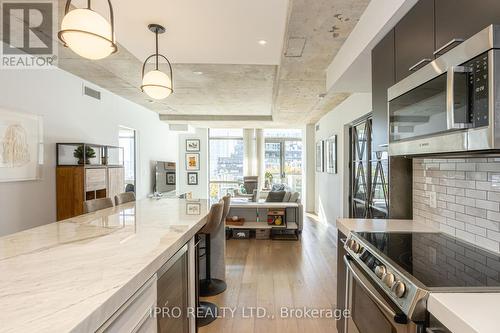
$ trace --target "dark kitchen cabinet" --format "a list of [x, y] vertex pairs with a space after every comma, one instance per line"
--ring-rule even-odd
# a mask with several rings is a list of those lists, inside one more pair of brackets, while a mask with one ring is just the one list
[[[434, 29], [434, 0], [420, 0], [401, 20], [395, 27], [395, 65], [396, 83], [413, 73], [409, 69], [425, 59], [432, 60], [435, 48]], [[459, 17], [455, 16], [454, 20], [463, 21]]]
[[394, 30], [391, 30], [375, 47], [372, 51], [372, 108], [373, 112], [372, 133], [373, 144], [372, 148], [374, 152], [387, 150], [388, 140], [388, 121], [387, 98], [387, 89], [395, 83], [394, 50]]
[[437, 0], [435, 3], [435, 40], [436, 50], [454, 39], [467, 39], [491, 24], [500, 24], [500, 0]]

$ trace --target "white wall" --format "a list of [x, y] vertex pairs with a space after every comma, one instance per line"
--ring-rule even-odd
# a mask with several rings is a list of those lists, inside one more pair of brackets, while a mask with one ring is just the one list
[[305, 212], [316, 212], [315, 205], [316, 195], [315, 178], [316, 174], [315, 167], [315, 124], [308, 124], [303, 131], [303, 147], [306, 149], [303, 149], [303, 159], [304, 163], [303, 180], [304, 187], [303, 192], [303, 201], [302, 201], [305, 205]]
[[39, 181], [0, 183], [0, 209], [2, 216], [0, 223], [0, 236], [32, 227], [56, 221], [56, 189], [55, 170], [56, 158], [55, 154], [56, 142], [84, 142], [114, 145], [118, 145], [118, 131], [120, 125], [136, 129], [138, 134], [137, 187], [138, 197], [143, 197], [152, 191], [154, 160], [175, 161], [178, 155], [177, 135], [168, 131], [168, 126], [160, 121], [157, 114], [111, 93], [87, 83], [101, 91], [101, 101], [82, 95], [82, 86], [85, 81], [62, 70], [0, 70], [0, 108], [42, 115], [44, 119], [44, 156], [43, 179]]
[[[179, 139], [178, 146], [179, 144], [178, 169], [178, 186], [177, 188], [180, 193], [192, 192], [193, 198], [201, 198], [205, 199], [208, 198], [208, 129], [204, 128], [196, 128], [195, 133], [179, 134]], [[185, 143], [186, 139], [200, 139], [200, 171], [186, 171], [186, 160], [185, 156], [186, 152], [186, 147]], [[198, 172], [198, 185], [187, 185], [187, 172]]]
[[371, 112], [371, 93], [358, 93], [352, 95], [334, 109], [320, 119], [320, 121], [315, 125], [319, 125], [319, 129], [315, 135], [315, 141], [324, 140], [335, 134], [337, 135], [337, 165], [338, 173], [334, 174], [320, 173], [316, 172], [315, 183], [316, 192], [315, 203], [315, 211], [320, 216], [320, 220], [329, 223], [335, 224], [337, 217], [344, 217], [348, 215], [347, 207], [347, 202], [349, 190], [349, 171], [348, 167], [349, 159], [349, 134], [348, 129], [351, 122]]

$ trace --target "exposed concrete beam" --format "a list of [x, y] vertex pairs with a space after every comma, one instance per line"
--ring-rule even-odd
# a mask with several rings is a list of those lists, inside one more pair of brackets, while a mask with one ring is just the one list
[[368, 5], [366, 9], [361, 16], [359, 21], [327, 69], [326, 90], [334, 92], [371, 92], [371, 50], [417, 2], [417, 0], [372, 0]]
[[228, 122], [251, 121], [263, 121], [261, 122], [269, 121], [273, 121], [272, 116], [263, 116], [241, 115], [181, 115], [159, 114], [160, 120], [168, 122], [171, 121], [182, 121], [186, 122], [195, 121], [219, 121]]

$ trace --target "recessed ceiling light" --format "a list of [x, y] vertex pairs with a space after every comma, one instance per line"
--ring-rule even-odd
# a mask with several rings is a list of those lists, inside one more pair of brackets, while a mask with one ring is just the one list
[[266, 45], [267, 43], [267, 41], [265, 40], [260, 40], [257, 42], [261, 45]]
[[194, 71], [192, 72], [196, 75], [201, 75], [204, 73], [201, 71]]

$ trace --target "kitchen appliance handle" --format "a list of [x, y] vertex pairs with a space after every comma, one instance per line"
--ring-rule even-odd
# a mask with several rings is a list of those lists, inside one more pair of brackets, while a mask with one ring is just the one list
[[432, 61], [432, 60], [428, 58], [423, 58], [425, 59], [422, 59], [418, 62], [412, 66], [407, 70], [411, 71], [415, 71], [423, 66], [424, 64], [429, 63]]
[[[343, 259], [345, 263], [347, 270], [361, 287], [363, 288], [370, 298], [370, 299], [376, 303], [379, 309], [383, 312], [386, 317], [391, 318], [395, 323], [402, 324], [407, 324], [407, 318], [405, 314], [401, 313], [396, 313], [386, 301], [382, 297], [377, 295], [379, 293], [373, 288], [375, 287], [370, 286], [370, 282], [364, 277], [358, 268], [357, 268], [351, 263], [352, 259], [349, 259], [345, 254]], [[346, 281], [346, 285], [348, 285], [348, 281]]]
[[466, 73], [470, 70], [463, 66], [451, 66], [447, 72], [447, 83], [446, 92], [447, 90], [446, 102], [447, 128], [448, 130], [457, 129], [462, 129], [469, 128], [471, 124], [469, 123], [457, 123], [455, 119], [455, 73]]
[[454, 38], [448, 42], [435, 51], [433, 53], [434, 56], [438, 56], [443, 54], [446, 53], [442, 51], [449, 49], [448, 48], [451, 46], [456, 43], [461, 43], [465, 40], [461, 38]]

